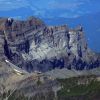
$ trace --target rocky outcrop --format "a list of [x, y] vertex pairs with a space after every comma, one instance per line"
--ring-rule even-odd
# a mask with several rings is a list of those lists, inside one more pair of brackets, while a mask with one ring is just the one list
[[88, 48], [86, 40], [85, 40], [83, 28], [80, 26], [74, 29], [67, 28], [69, 27], [65, 25], [59, 26], [47, 26], [40, 20], [34, 17], [30, 17], [28, 20], [24, 21], [15, 20], [10, 18], [0, 18], [0, 58], [1, 60], [8, 59], [15, 64], [20, 67], [30, 72], [36, 70], [44, 72], [56, 68], [62, 68], [64, 67], [70, 69], [82, 70], [85, 69], [91, 69], [100, 66], [100, 60], [99, 56], [98, 56]]

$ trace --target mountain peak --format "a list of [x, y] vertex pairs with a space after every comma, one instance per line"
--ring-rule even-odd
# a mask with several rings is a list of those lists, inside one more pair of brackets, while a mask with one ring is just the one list
[[[2, 40], [1, 44], [0, 42], [1, 48], [1, 54], [6, 58], [4, 59], [9, 59], [11, 62], [20, 67], [30, 72], [34, 71], [35, 70], [42, 71], [42, 72], [50, 70], [57, 68], [62, 68], [64, 67], [70, 69], [74, 69], [78, 70], [89, 69], [94, 68], [99, 66], [99, 60], [96, 55], [94, 57], [94, 52], [93, 54], [89, 48], [88, 49], [87, 43], [85, 39], [83, 30], [82, 26], [78, 26], [78, 27], [74, 29], [70, 29], [69, 27], [65, 25], [59, 26], [48, 26], [43, 23], [40, 19], [33, 17], [31, 17], [27, 20], [23, 21], [11, 19], [1, 19], [0, 21], [2, 27], [2, 23], [5, 23], [5, 28], [0, 28], [1, 29], [1, 33], [0, 37]], [[89, 58], [93, 57], [92, 58], [92, 59]], [[92, 62], [92, 64], [89, 63]]]

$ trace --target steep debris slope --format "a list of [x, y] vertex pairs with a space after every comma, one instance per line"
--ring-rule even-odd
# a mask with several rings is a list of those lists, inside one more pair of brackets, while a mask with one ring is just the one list
[[34, 17], [30, 17], [28, 20], [24, 21], [15, 20], [10, 18], [0, 18], [0, 58], [1, 60], [6, 59], [8, 59], [15, 64], [20, 67], [30, 72], [37, 70], [43, 72], [57, 68], [62, 68], [64, 67], [70, 69], [82, 70], [85, 69], [91, 69], [100, 66], [100, 57], [89, 49], [87, 45], [87, 43], [84, 36], [84, 32], [82, 27], [80, 26], [74, 29], [69, 29], [68, 26], [64, 25], [60, 26], [46, 26], [41, 20]]
[[[0, 100], [26, 100], [26, 98], [32, 98], [32, 100], [33, 100], [34, 97], [34, 100], [52, 100], [55, 98], [55, 94], [59, 89], [60, 91], [60, 84], [55, 80], [49, 76], [45, 75], [41, 73], [41, 74], [34, 73], [22, 75], [21, 74], [17, 74], [14, 70], [14, 69], [9, 66], [4, 62], [0, 62]], [[56, 88], [56, 92], [55, 90]]]

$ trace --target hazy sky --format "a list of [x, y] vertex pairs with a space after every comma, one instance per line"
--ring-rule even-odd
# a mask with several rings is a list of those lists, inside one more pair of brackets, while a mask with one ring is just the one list
[[100, 0], [0, 0], [0, 14], [1, 16], [5, 16], [9, 14], [10, 16], [14, 17], [18, 16], [16, 17], [21, 17], [25, 16], [24, 17], [29, 15], [33, 15], [41, 17], [63, 17], [68, 18], [68, 17], [72, 18], [73, 17], [77, 17], [88, 13], [92, 13], [99, 12], [100, 10]]

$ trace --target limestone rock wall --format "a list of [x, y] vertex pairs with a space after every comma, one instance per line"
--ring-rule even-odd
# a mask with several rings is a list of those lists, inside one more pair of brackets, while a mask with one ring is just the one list
[[100, 65], [100, 60], [95, 53], [94, 53], [88, 48], [86, 40], [85, 40], [83, 28], [81, 26], [76, 28], [77, 29], [73, 29], [67, 28], [69, 27], [65, 25], [59, 26], [47, 26], [40, 20], [34, 17], [30, 17], [28, 20], [24, 21], [15, 20], [10, 18], [0, 18], [0, 55], [1, 55], [0, 59], [8, 59], [15, 64], [20, 67], [27, 70], [27, 71], [31, 72], [35, 70], [44, 71], [42, 72], [46, 71], [51, 70], [55, 68], [59, 68], [68, 67], [66, 68], [71, 69], [73, 68], [78, 70], [89, 69], [97, 67]]

